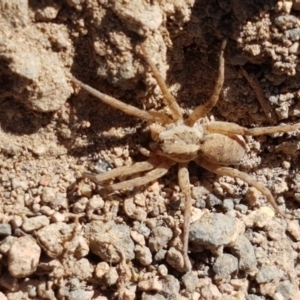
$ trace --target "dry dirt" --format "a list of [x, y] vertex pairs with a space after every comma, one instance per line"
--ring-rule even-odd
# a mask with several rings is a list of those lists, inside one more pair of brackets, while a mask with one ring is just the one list
[[175, 168], [164, 177], [143, 188], [107, 195], [80, 174], [85, 170], [98, 172], [144, 160], [137, 146], [147, 147], [150, 137], [144, 123], [103, 104], [71, 84], [71, 75], [92, 86], [123, 101], [144, 109], [163, 110], [162, 97], [154, 79], [139, 54], [138, 45], [144, 43], [168, 85], [186, 114], [209, 98], [215, 82], [220, 44], [225, 37], [229, 40], [226, 50], [226, 79], [220, 100], [209, 116], [211, 120], [223, 120], [249, 127], [300, 123], [299, 80], [300, 1], [250, 0], [245, 1], [153, 0], [60, 0], [0, 0], [0, 271], [0, 299], [87, 299], [208, 299], [227, 300], [300, 299], [299, 284], [300, 218], [299, 131], [247, 139], [248, 152], [239, 169], [251, 175], [270, 189], [280, 207], [296, 219], [288, 220], [274, 214], [272, 208], [258, 192], [238, 179], [216, 176], [191, 163], [190, 173], [194, 202], [190, 255], [194, 270], [187, 274], [181, 273], [174, 258], [179, 258], [181, 225], [183, 220], [183, 205]]

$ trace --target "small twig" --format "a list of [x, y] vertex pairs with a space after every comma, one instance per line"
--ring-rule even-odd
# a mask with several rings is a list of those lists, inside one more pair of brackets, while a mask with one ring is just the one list
[[247, 80], [249, 84], [257, 98], [264, 112], [271, 124], [277, 124], [278, 120], [276, 115], [273, 110], [271, 105], [265, 97], [262, 89], [257, 79], [254, 77], [250, 75], [242, 68], [241, 68], [244, 76]]

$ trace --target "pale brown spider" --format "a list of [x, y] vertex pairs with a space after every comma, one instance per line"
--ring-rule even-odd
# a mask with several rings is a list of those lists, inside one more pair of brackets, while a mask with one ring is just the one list
[[[141, 110], [100, 92], [74, 78], [73, 81], [82, 88], [105, 103], [128, 114], [147, 121], [153, 141], [149, 151], [145, 149], [141, 152], [149, 157], [148, 161], [136, 163], [131, 166], [120, 167], [99, 175], [87, 173], [82, 174], [98, 184], [101, 184], [110, 191], [115, 191], [144, 185], [161, 177], [167, 173], [170, 167], [178, 163], [179, 167], [178, 173], [179, 185], [185, 197], [183, 233], [183, 250], [184, 264], [183, 269], [190, 271], [191, 265], [188, 255], [188, 242], [191, 211], [191, 192], [187, 165], [192, 160], [204, 168], [216, 174], [239, 178], [258, 189], [268, 200], [278, 214], [285, 216], [279, 209], [269, 189], [254, 180], [251, 176], [236, 169], [225, 166], [239, 164], [245, 153], [245, 143], [242, 136], [256, 136], [281, 132], [289, 132], [300, 128], [300, 123], [295, 124], [270, 127], [261, 127], [249, 129], [240, 126], [234, 123], [224, 122], [214, 122], [202, 124], [195, 124], [199, 119], [205, 117], [216, 104], [224, 82], [224, 50], [227, 42], [223, 40], [219, 61], [218, 77], [212, 95], [207, 103], [197, 106], [187, 119], [183, 119], [182, 111], [175, 99], [169, 91], [157, 68], [142, 45], [141, 47], [144, 58], [149, 66], [162, 92], [166, 104], [170, 111], [171, 116], [158, 112]], [[144, 176], [129, 180], [105, 186], [105, 181], [114, 178], [134, 174], [148, 171]]]

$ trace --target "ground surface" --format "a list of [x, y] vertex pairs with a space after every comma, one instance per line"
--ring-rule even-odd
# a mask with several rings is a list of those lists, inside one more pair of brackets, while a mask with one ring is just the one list
[[[70, 74], [106, 93], [143, 109], [163, 109], [161, 93], [139, 54], [137, 47], [142, 41], [186, 114], [198, 104], [205, 102], [211, 93], [215, 81], [220, 45], [224, 38], [229, 39], [226, 51], [226, 78], [221, 99], [208, 118], [228, 121], [251, 127], [300, 122], [299, 65], [300, 14], [298, 2], [254, 1], [194, 1], [174, 0], [152, 1], [90, 0], [40, 1], [0, 0], [0, 237], [1, 274], [0, 279], [0, 299], [225, 299], [299, 299], [299, 274], [300, 227], [297, 219], [300, 215], [299, 132], [247, 139], [248, 154], [238, 169], [248, 173], [269, 188], [282, 209], [294, 216], [297, 220], [287, 220], [274, 215], [271, 207], [257, 191], [237, 179], [215, 176], [191, 163], [190, 174], [194, 201], [191, 252], [193, 271], [185, 275], [176, 268], [177, 264], [167, 257], [178, 257], [183, 210], [182, 196], [178, 187], [176, 168], [163, 178], [143, 188], [107, 196], [88, 180], [81, 179], [82, 170], [102, 171], [144, 160], [136, 145], [147, 147], [150, 138], [144, 123], [105, 105], [71, 84]], [[253, 82], [262, 89], [253, 88]]]

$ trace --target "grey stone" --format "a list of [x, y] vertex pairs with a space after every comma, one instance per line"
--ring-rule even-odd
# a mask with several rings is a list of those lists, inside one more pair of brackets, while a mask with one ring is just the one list
[[187, 290], [192, 292], [196, 290], [198, 283], [199, 285], [199, 280], [198, 276], [190, 272], [187, 272], [182, 278], [182, 282], [186, 288]]
[[224, 207], [225, 211], [229, 211], [233, 209], [234, 207], [234, 203], [232, 199], [224, 199], [223, 204], [223, 209]]
[[10, 224], [0, 224], [0, 236], [7, 236], [12, 234], [12, 229]]
[[162, 295], [167, 299], [177, 299], [172, 297], [177, 296], [179, 296], [180, 285], [179, 280], [172, 275], [168, 275], [162, 279], [163, 289], [160, 293]]
[[191, 225], [190, 229], [189, 240], [192, 244], [193, 250], [198, 251], [196, 250], [202, 251], [203, 247], [210, 248], [214, 248], [230, 244], [236, 237], [236, 224], [235, 219], [225, 215], [219, 213], [215, 214], [209, 214], [205, 215], [200, 219]]
[[292, 28], [294, 29], [287, 30], [285, 31], [284, 36], [288, 39], [294, 41], [298, 41], [300, 38], [300, 28]]
[[164, 249], [160, 249], [155, 255], [154, 258], [156, 262], [157, 260], [157, 262], [162, 260], [166, 258], [165, 257], [167, 252], [168, 251]]
[[248, 207], [246, 205], [242, 204], [237, 204], [235, 207], [235, 209], [242, 213], [242, 214], [246, 214], [248, 210]]
[[246, 300], [265, 300], [265, 297], [261, 296], [263, 297], [255, 295], [251, 294], [250, 294], [246, 296]]
[[237, 271], [238, 267], [238, 259], [234, 256], [230, 254], [226, 254], [225, 252], [225, 254], [217, 258], [213, 267], [214, 272], [215, 272], [218, 277], [224, 278], [236, 271]]
[[237, 238], [237, 239], [235, 243], [232, 248], [232, 252], [239, 258], [239, 268], [244, 271], [250, 275], [254, 275], [257, 271], [257, 262], [253, 246], [252, 245], [248, 239], [243, 235], [242, 235]]
[[275, 266], [269, 265], [264, 265], [259, 271], [256, 276], [256, 281], [259, 283], [264, 283], [269, 282], [276, 279], [281, 277], [282, 276], [282, 272]]
[[206, 203], [208, 207], [208, 208], [212, 208], [217, 205], [222, 205], [222, 201], [214, 195], [213, 194], [209, 194], [206, 199]]
[[287, 280], [280, 283], [279, 284], [276, 288], [276, 292], [281, 294], [282, 295], [284, 299], [291, 299], [290, 297], [293, 292], [295, 289], [291, 282]]
[[293, 28], [298, 21], [298, 18], [296, 16], [292, 15], [280, 15], [274, 19], [274, 23], [278, 26], [284, 28]]

